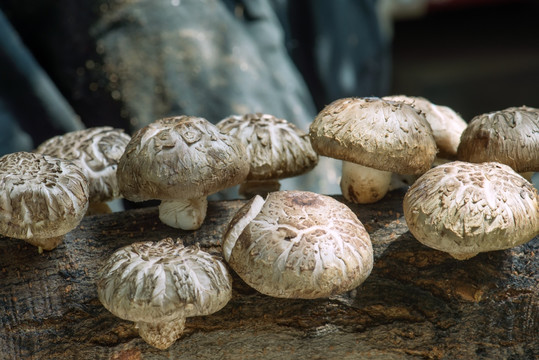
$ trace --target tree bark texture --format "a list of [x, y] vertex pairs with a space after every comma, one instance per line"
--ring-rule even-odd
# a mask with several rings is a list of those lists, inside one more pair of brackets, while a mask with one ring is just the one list
[[539, 238], [512, 249], [481, 254], [467, 261], [458, 261], [446, 254], [426, 247], [415, 240], [406, 227], [402, 209], [403, 191], [389, 193], [381, 202], [369, 205], [348, 204], [370, 233], [375, 255], [375, 265], [369, 278], [354, 291], [327, 299], [308, 300], [280, 299], [260, 294], [245, 284], [232, 270], [234, 294], [227, 306], [213, 315], [187, 319], [186, 333], [167, 350], [158, 350], [146, 344], [139, 336], [133, 323], [117, 318], [105, 309], [98, 300], [95, 283], [97, 271], [106, 258], [119, 247], [138, 241], [159, 240], [166, 237], [181, 238], [185, 244], [199, 243], [204, 250], [220, 255], [221, 236], [233, 215], [246, 201], [240, 200], [209, 202], [207, 219], [198, 231], [179, 231], [160, 223], [156, 206], [88, 217], [68, 235], [57, 249], [39, 254], [37, 248], [15, 239], [0, 237], [0, 358], [5, 359], [272, 359], [533, 359], [539, 358]]

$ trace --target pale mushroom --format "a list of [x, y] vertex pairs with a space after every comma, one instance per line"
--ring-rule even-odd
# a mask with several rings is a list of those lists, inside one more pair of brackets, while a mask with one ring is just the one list
[[224, 263], [215, 256], [200, 249], [197, 245], [185, 247], [179, 240], [176, 242], [170, 237], [157, 242], [138, 242], [116, 250], [106, 261], [99, 271], [97, 282], [98, 297], [104, 307], [116, 316], [135, 323], [141, 337], [149, 344], [160, 349], [167, 349], [183, 334], [187, 317], [210, 315], [222, 309], [232, 297], [232, 279]]
[[89, 191], [87, 179], [78, 166], [69, 161], [41, 154], [25, 152], [17, 152], [1, 156], [0, 161], [0, 234], [9, 237], [21, 239], [39, 248], [39, 252], [56, 248], [61, 242], [64, 236], [78, 225], [82, 219], [88, 207]]
[[432, 248], [451, 254], [454, 258], [464, 260], [483, 252], [510, 248], [527, 242], [539, 234], [539, 194], [532, 184], [518, 174], [508, 166], [494, 162], [489, 162], [477, 164], [455, 161], [435, 167], [424, 174], [409, 188], [404, 198], [403, 206], [405, 218], [410, 231], [418, 241]]
[[313, 169], [318, 164], [318, 156], [311, 147], [309, 136], [287, 120], [278, 118], [272, 115], [259, 113], [250, 113], [242, 116], [238, 115], [229, 116], [215, 125], [223, 132], [235, 136], [246, 148], [250, 166], [250, 170], [245, 182], [240, 185], [239, 194], [249, 198], [255, 195], [265, 196], [270, 192], [280, 190], [280, 181], [278, 180], [303, 174]]
[[116, 129], [107, 126], [90, 128], [71, 132], [48, 139], [37, 147], [36, 152], [72, 161], [79, 165], [89, 182], [90, 196], [90, 202], [88, 214], [105, 213], [111, 212], [110, 207], [105, 203], [121, 197], [116, 178], [116, 171], [118, 162], [131, 138], [121, 129]]
[[359, 286], [369, 275], [373, 266], [373, 251], [369, 235], [357, 217], [347, 206], [331, 197], [310, 192], [294, 190], [272, 192], [264, 199], [257, 195], [238, 211], [231, 221], [223, 237], [222, 249], [224, 258], [236, 273], [249, 285], [261, 293], [274, 297], [311, 299], [331, 296], [349, 291]]
[[187, 230], [198, 229], [205, 218], [207, 209], [207, 196], [243, 182], [249, 171], [249, 166], [245, 149], [233, 136], [221, 133], [217, 127], [205, 119], [191, 116], [178, 116], [158, 120], [137, 131], [133, 136], [119, 162], [117, 175], [120, 191], [126, 199], [137, 202], [153, 199], [160, 199], [159, 216], [162, 222], [172, 227]]
[[506, 164], [530, 180], [533, 172], [539, 171], [539, 109], [523, 106], [519, 107], [512, 107], [501, 110], [479, 115], [474, 117], [463, 132], [458, 150], [458, 160], [476, 163], [492, 161]]
[[458, 146], [460, 142], [460, 138], [462, 133], [467, 126], [466, 122], [461, 116], [448, 106], [438, 105], [433, 103], [424, 97], [400, 95], [384, 96], [382, 99], [400, 102], [410, 105], [420, 111], [422, 115], [426, 118], [432, 130], [433, 135], [438, 151], [435, 161], [435, 165], [456, 159]]
[[325, 107], [317, 116], [309, 128], [312, 146], [318, 154], [343, 160], [342, 175], [340, 186], [344, 197], [349, 201], [357, 203], [373, 203], [384, 197], [388, 190], [392, 173], [419, 175], [430, 169], [436, 154], [436, 147], [431, 128], [425, 118], [415, 109], [407, 104], [372, 97], [370, 98], [346, 98], [337, 100]]

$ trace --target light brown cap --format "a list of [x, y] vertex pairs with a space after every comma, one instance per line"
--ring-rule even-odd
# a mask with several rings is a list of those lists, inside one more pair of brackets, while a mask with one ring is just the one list
[[25, 152], [18, 152], [1, 156], [0, 161], [0, 233], [5, 236], [21, 239], [47, 250], [57, 247], [58, 243], [47, 243], [47, 239], [63, 236], [77, 226], [85, 214], [88, 207], [89, 192], [87, 179], [78, 166], [69, 161], [41, 154]]
[[431, 127], [438, 150], [437, 157], [445, 159], [456, 159], [458, 146], [460, 141], [461, 134], [467, 126], [466, 121], [461, 116], [448, 106], [439, 105], [435, 104], [423, 97], [400, 95], [384, 96], [383, 99], [403, 102], [419, 110], [426, 119]]
[[287, 120], [278, 118], [269, 114], [253, 113], [242, 115], [232, 115], [222, 120], [216, 124], [221, 131], [236, 137], [246, 148], [250, 164], [250, 170], [247, 180], [281, 179], [296, 176], [308, 172], [318, 164], [318, 154], [312, 149], [309, 136]]
[[[157, 242], [138, 242], [116, 250], [105, 262], [99, 271], [97, 283], [98, 296], [103, 306], [115, 315], [123, 319], [136, 322], [141, 331], [141, 336], [153, 346], [163, 349], [171, 345], [182, 333], [186, 317], [208, 315], [218, 311], [226, 305], [232, 296], [232, 280], [225, 264], [215, 256], [201, 250], [198, 245], [186, 247], [179, 241], [175, 241], [170, 237]], [[159, 334], [160, 326], [168, 330], [163, 334]], [[163, 324], [157, 327], [150, 324]]]
[[190, 199], [204, 197], [242, 182], [248, 174], [249, 166], [245, 149], [233, 136], [221, 133], [218, 128], [204, 118], [189, 116], [178, 116], [158, 120], [137, 131], [133, 136], [119, 162], [117, 173], [120, 189], [125, 198], [134, 201], [142, 201], [152, 199], [166, 200], [171, 199]]
[[127, 144], [130, 140], [130, 136], [121, 129], [117, 129], [107, 126], [90, 128], [71, 132], [50, 138], [37, 147], [36, 152], [64, 159], [71, 160], [81, 167], [83, 173], [88, 177], [90, 192], [90, 202], [105, 202], [120, 197], [119, 189], [116, 177], [116, 171], [118, 162], [124, 151]]
[[502, 110], [479, 115], [473, 118], [463, 132], [458, 150], [458, 160], [477, 163], [491, 161], [499, 162], [509, 166], [519, 173], [539, 171], [539, 109], [523, 106], [519, 107], [512, 107]]
[[370, 238], [363, 225], [346, 205], [330, 197], [306, 191], [277, 191], [269, 194], [265, 201], [258, 195], [253, 198], [234, 216], [223, 238], [223, 257], [242, 279], [253, 288], [266, 295], [285, 298], [319, 298], [346, 292], [359, 286], [369, 275], [373, 266], [373, 252]]
[[510, 248], [525, 243], [539, 234], [539, 195], [534, 186], [506, 165], [492, 162], [478, 164], [456, 161], [437, 166], [430, 170], [418, 179], [408, 190], [404, 198], [403, 207], [407, 225], [417, 240], [430, 247], [447, 252], [460, 259], [465, 259], [473, 256], [480, 252]]
[[355, 163], [380, 170], [403, 174], [421, 174], [428, 170], [433, 162], [437, 151], [431, 128], [425, 118], [415, 109], [407, 104], [373, 97], [369, 98], [345, 98], [337, 100], [325, 107], [317, 116], [310, 127], [310, 134], [312, 146], [318, 154]]

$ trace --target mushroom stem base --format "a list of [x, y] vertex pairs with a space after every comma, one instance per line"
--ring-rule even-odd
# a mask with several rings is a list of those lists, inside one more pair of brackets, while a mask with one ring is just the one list
[[159, 217], [162, 222], [169, 226], [185, 230], [196, 230], [201, 226], [206, 216], [207, 208], [207, 200], [206, 196], [201, 198], [168, 201], [162, 201], [159, 207]]
[[139, 330], [139, 334], [142, 338], [145, 341], [152, 346], [162, 350], [166, 349], [169, 347], [183, 334], [185, 326], [185, 318], [179, 318], [170, 322], [162, 323], [155, 323], [137, 322], [136, 324]]
[[449, 253], [452, 257], [458, 260], [467, 260], [479, 254], [477, 253]]
[[350, 202], [362, 204], [374, 203], [382, 199], [388, 191], [391, 180], [391, 172], [383, 171], [364, 166], [343, 160], [342, 175], [340, 185], [343, 196]]
[[56, 248], [63, 240], [64, 236], [63, 235], [61, 236], [49, 238], [35, 238], [25, 239], [23, 240], [30, 244], [38, 247], [40, 253], [44, 250], [52, 250]]
[[266, 197], [268, 193], [279, 190], [281, 185], [278, 180], [253, 180], [251, 181], [247, 181], [241, 184], [238, 191], [240, 195], [248, 199], [252, 198], [256, 195], [259, 195], [263, 197]]

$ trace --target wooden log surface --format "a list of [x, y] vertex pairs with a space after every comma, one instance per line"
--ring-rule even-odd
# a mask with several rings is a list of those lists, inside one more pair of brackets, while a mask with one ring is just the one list
[[5, 359], [359, 359], [539, 359], [539, 238], [512, 249], [481, 254], [467, 261], [458, 261], [444, 253], [427, 248], [414, 239], [407, 229], [402, 210], [403, 191], [389, 193], [381, 202], [370, 205], [349, 205], [369, 231], [375, 253], [375, 264], [371, 275], [360, 287], [348, 293], [326, 299], [309, 300], [277, 299], [257, 293], [234, 274], [233, 298], [226, 307], [213, 315], [187, 319], [186, 333], [167, 350], [158, 350], [146, 344], [138, 335], [133, 323], [115, 317], [102, 306], [97, 298], [95, 282], [97, 269], [113, 251], [132, 242], [181, 237], [186, 244], [199, 243], [204, 250], [220, 255], [221, 235], [233, 215], [246, 201], [240, 200], [209, 202], [207, 219], [198, 231], [180, 231], [159, 223], [157, 207], [152, 207], [86, 217], [78, 227], [68, 234], [57, 249], [39, 254], [36, 248], [16, 239], [0, 237], [0, 358]]

